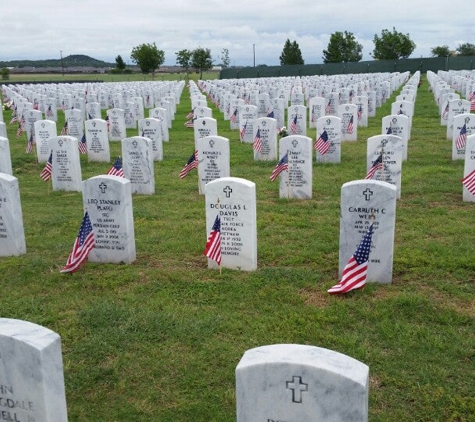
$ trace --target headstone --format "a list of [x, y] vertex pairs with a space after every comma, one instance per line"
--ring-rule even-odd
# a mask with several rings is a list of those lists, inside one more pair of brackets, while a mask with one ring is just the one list
[[293, 344], [277, 344], [254, 348], [246, 351], [236, 368], [236, 388], [237, 422], [259, 421], [266, 422], [349, 422], [368, 422], [369, 374], [368, 366], [346, 355], [330, 350], [313, 346]]
[[449, 107], [446, 123], [447, 127], [447, 131], [446, 136], [447, 140], [452, 140], [453, 134], [453, 118], [457, 115], [466, 113], [470, 113], [471, 107], [471, 102], [467, 100], [460, 99], [454, 100], [448, 102]]
[[84, 114], [82, 110], [78, 109], [65, 110], [65, 114], [68, 127], [68, 131], [67, 134], [80, 140], [81, 140], [84, 134], [84, 117], [83, 119]]
[[147, 118], [145, 119], [140, 119], [138, 122], [138, 126], [139, 136], [146, 137], [152, 141], [153, 161], [163, 161], [163, 150], [161, 125], [161, 121], [157, 119], [151, 118]]
[[464, 172], [464, 176], [465, 182], [463, 185], [463, 202], [475, 202], [475, 133], [467, 137], [465, 153]]
[[273, 118], [275, 118], [277, 122], [277, 129], [281, 128], [286, 125], [285, 124], [285, 103], [284, 99], [280, 98], [273, 98], [271, 101], [271, 105], [273, 114]]
[[367, 127], [368, 125], [368, 97], [366, 96], [362, 96], [358, 95], [353, 98], [353, 102], [357, 107], [357, 122], [359, 127]]
[[194, 117], [197, 118], [208, 117], [212, 118], [212, 109], [208, 107], [195, 107], [194, 110]]
[[366, 168], [367, 172], [373, 166], [375, 162], [382, 154], [383, 168], [382, 170], [377, 171], [373, 179], [387, 182], [396, 186], [397, 190], [397, 198], [400, 199], [401, 195], [401, 182], [402, 160], [402, 141], [400, 137], [393, 135], [377, 135], [367, 139], [367, 164]]
[[453, 121], [452, 151], [452, 160], [461, 160], [465, 159], [465, 152], [466, 140], [468, 136], [475, 133], [475, 114], [465, 113], [454, 116]]
[[135, 106], [134, 102], [130, 101], [126, 101], [124, 105], [124, 115], [125, 125], [126, 129], [136, 129], [137, 126], [135, 116], [135, 109], [134, 111]]
[[307, 130], [307, 108], [302, 105], [290, 106], [288, 110], [287, 130], [289, 135], [297, 135], [306, 136]]
[[1, 383], [0, 387], [2, 406], [0, 413], [2, 420], [16, 422], [38, 422], [42, 421], [55, 422], [68, 422], [60, 336], [56, 333], [46, 328], [30, 322], [14, 319], [0, 318], [0, 375]]
[[25, 121], [25, 125], [28, 141], [33, 135], [33, 139], [35, 142], [34, 133], [34, 125], [36, 121], [42, 120], [42, 114], [40, 111], [36, 110], [27, 110], [24, 114]]
[[107, 175], [93, 177], [83, 182], [83, 204], [89, 215], [95, 236], [95, 245], [89, 254], [88, 260], [92, 262], [109, 263], [132, 263], [136, 258], [133, 215], [132, 206], [131, 181], [123, 177]]
[[312, 142], [311, 138], [297, 135], [281, 138], [279, 144], [280, 160], [287, 154], [288, 160], [288, 171], [283, 171], [279, 177], [279, 198], [287, 198], [312, 199]]
[[110, 148], [106, 121], [101, 119], [92, 119], [90, 120], [86, 120], [85, 125], [85, 131], [87, 146], [88, 160], [94, 162], [110, 162]]
[[350, 104], [341, 104], [338, 109], [338, 115], [341, 119], [341, 125], [342, 141], [357, 141], [357, 130], [358, 126], [357, 119], [357, 111], [358, 107], [354, 104]]
[[[221, 267], [245, 271], [253, 271], [257, 269], [257, 235], [256, 212], [256, 188], [255, 183], [244, 179], [231, 177], [224, 177], [210, 182], [205, 186], [206, 210], [206, 222], [207, 234], [209, 234], [217, 216], [221, 219], [221, 250], [222, 258]], [[208, 259], [208, 268], [214, 268], [219, 267], [215, 261]]]
[[317, 120], [325, 115], [325, 98], [321, 97], [312, 97], [309, 102], [309, 128], [316, 128]]
[[86, 118], [87, 120], [96, 119], [100, 119], [102, 118], [101, 113], [101, 107], [100, 103], [96, 102], [89, 102], [85, 104]]
[[327, 152], [323, 155], [316, 149], [316, 162], [333, 163], [341, 163], [341, 142], [342, 138], [341, 127], [341, 118], [334, 116], [322, 116], [317, 120], [316, 129], [316, 143], [320, 137], [325, 138], [325, 132], [328, 139], [329, 147]]
[[123, 169], [125, 177], [131, 181], [131, 187], [132, 193], [145, 194], [151, 194], [155, 193], [154, 166], [153, 158], [152, 141], [146, 137], [133, 136], [135, 137], [125, 138], [122, 141], [122, 149]]
[[241, 142], [249, 143], [253, 143], [254, 122], [258, 117], [258, 110], [256, 106], [250, 105], [244, 105], [239, 108], [239, 122], [240, 138]]
[[57, 136], [49, 139], [49, 148], [52, 153], [52, 184], [53, 190], [66, 191], [82, 191], [82, 178], [79, 154], [78, 145], [78, 141], [75, 137], [69, 136]]
[[219, 136], [207, 136], [196, 140], [196, 148], [198, 152], [198, 166], [199, 192], [204, 194], [205, 190], [205, 185], [210, 182], [217, 179], [230, 176], [230, 152], [229, 139]]
[[196, 143], [198, 139], [209, 136], [218, 136], [217, 129], [217, 120], [213, 118], [204, 117], [206, 118], [200, 118], [195, 120], [194, 125], [194, 132], [195, 146], [196, 148]]
[[409, 126], [409, 120], [408, 116], [399, 114], [401, 115], [394, 115], [384, 116], [382, 119], [382, 134], [391, 134], [400, 137], [402, 141], [402, 157], [403, 161], [407, 160], [408, 152]]
[[11, 157], [9, 141], [6, 137], [0, 137], [0, 173], [4, 173], [9, 175], [13, 175], [12, 165], [11, 162]]
[[374, 180], [356, 180], [342, 185], [341, 194], [339, 269], [339, 275], [341, 279], [343, 270], [367, 231], [373, 215], [374, 221], [372, 243], [368, 264], [367, 277], [367, 282], [392, 283], [395, 219], [397, 190], [395, 186], [385, 182]]
[[0, 123], [0, 137], [8, 138], [7, 137], [7, 130], [6, 125], [3, 121], [1, 122]]
[[258, 136], [261, 147], [260, 152], [254, 148], [254, 160], [259, 161], [275, 161], [277, 158], [277, 122], [275, 118], [262, 117], [255, 120], [254, 125], [254, 133], [253, 140], [254, 142]]
[[121, 140], [126, 137], [126, 131], [124, 111], [123, 109], [113, 108], [114, 109], [107, 110], [108, 124], [109, 140], [113, 141], [117, 141]]
[[35, 121], [34, 126], [36, 147], [38, 162], [41, 163], [46, 163], [49, 158], [51, 151], [49, 143], [49, 139], [57, 136], [57, 129], [56, 122], [49, 120], [40, 120], [36, 122]]
[[[10, 174], [0, 173], [0, 256], [18, 256], [26, 253], [26, 247], [23, 224], [22, 212], [20, 198], [18, 179]], [[2, 360], [1, 349], [0, 347], [0, 366]], [[1, 384], [4, 384], [3, 379]]]
[[169, 134], [167, 120], [167, 113], [166, 109], [162, 108], [154, 108], [149, 110], [149, 117], [154, 118], [160, 121], [161, 125], [161, 130], [162, 142], [169, 142]]

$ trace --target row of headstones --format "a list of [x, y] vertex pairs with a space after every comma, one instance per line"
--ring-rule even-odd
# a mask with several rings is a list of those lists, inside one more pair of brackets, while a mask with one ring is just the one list
[[[237, 422], [247, 422], [253, 420], [271, 422], [349, 421], [364, 422], [368, 420], [369, 378], [369, 367], [363, 363], [346, 355], [331, 350], [313, 346], [293, 344], [276, 344], [246, 350], [235, 370]], [[0, 376], [1, 412], [2, 420], [24, 422], [46, 421], [51, 422], [66, 422], [68, 419], [60, 335], [48, 328], [23, 320], [0, 318]]]
[[[440, 124], [447, 126], [447, 133], [446, 138], [452, 142], [452, 160], [464, 160], [464, 168], [463, 179], [469, 179], [470, 190], [464, 182], [463, 186], [462, 197], [464, 202], [475, 202], [475, 190], [472, 185], [471, 179], [475, 177], [475, 114], [470, 112], [475, 110], [475, 84], [467, 84], [468, 92], [465, 92], [467, 99], [461, 99], [459, 94], [455, 92], [455, 89], [447, 83], [447, 81], [432, 72], [428, 72], [427, 77], [441, 116]], [[461, 82], [458, 86], [463, 89]]]

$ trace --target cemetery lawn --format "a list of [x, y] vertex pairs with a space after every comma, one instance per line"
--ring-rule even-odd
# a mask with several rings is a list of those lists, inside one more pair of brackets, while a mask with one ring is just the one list
[[[81, 192], [55, 192], [38, 177], [43, 167], [32, 154], [25, 154], [26, 136], [15, 139], [17, 125], [8, 125], [13, 173], [19, 179], [27, 252], [24, 256], [0, 258], [2, 288], [1, 317], [21, 319], [45, 326], [61, 335], [69, 421], [235, 421], [235, 367], [247, 349], [269, 344], [292, 343], [318, 346], [345, 353], [370, 367], [370, 421], [475, 421], [475, 278], [474, 203], [462, 203], [463, 161], [451, 161], [451, 142], [446, 140], [435, 103], [424, 78], [417, 97], [407, 161], [403, 163], [401, 200], [397, 201], [393, 283], [389, 285], [368, 284], [366, 288], [340, 297], [330, 296], [326, 290], [338, 281], [339, 219], [340, 189], [344, 182], [363, 178], [366, 171], [366, 138], [381, 133], [381, 118], [390, 113], [391, 100], [381, 107], [367, 128], [358, 128], [358, 142], [342, 144], [341, 165], [313, 164], [313, 199], [290, 200], [278, 198], [278, 183], [268, 180], [275, 163], [253, 161], [252, 144], [240, 144], [238, 131], [232, 131], [212, 103], [213, 117], [218, 118], [218, 135], [230, 138], [231, 174], [257, 183], [258, 271], [248, 272], [208, 270], [203, 251], [206, 239], [204, 196], [199, 196], [195, 170], [182, 180], [177, 176], [194, 149], [192, 129], [184, 128], [185, 116], [192, 107], [185, 88], [170, 134], [170, 142], [163, 145], [164, 161], [155, 163], [156, 195], [133, 195], [137, 260], [131, 265], [86, 263], [73, 275], [60, 274], [78, 231], [83, 213]], [[81, 154], [82, 179], [105, 173], [120, 152], [120, 142], [111, 142], [111, 163], [91, 163]], [[11, 111], [4, 111], [4, 121], [10, 122]], [[58, 129], [64, 122], [63, 112], [59, 112]], [[308, 134], [315, 140], [314, 128]], [[129, 137], [138, 131], [128, 130]]]

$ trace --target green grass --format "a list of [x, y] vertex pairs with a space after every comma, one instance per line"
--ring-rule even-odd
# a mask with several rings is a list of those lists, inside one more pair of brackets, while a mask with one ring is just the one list
[[[235, 421], [235, 368], [246, 349], [274, 343], [298, 343], [328, 348], [356, 358], [370, 366], [370, 421], [473, 421], [475, 413], [474, 383], [475, 375], [475, 249], [473, 239], [474, 204], [462, 203], [463, 161], [451, 161], [451, 144], [445, 140], [445, 128], [440, 127], [436, 106], [425, 82], [419, 90], [407, 162], [403, 163], [402, 196], [397, 205], [393, 284], [385, 285], [369, 284], [365, 289], [338, 298], [325, 293], [338, 279], [339, 208], [341, 184], [365, 176], [366, 139], [381, 132], [381, 117], [390, 113], [390, 101], [380, 108], [367, 128], [359, 128], [357, 143], [343, 143], [341, 165], [314, 164], [313, 199], [306, 201], [279, 199], [277, 184], [268, 180], [275, 163], [254, 163], [251, 144], [240, 144], [237, 130], [233, 132], [215, 109], [219, 134], [231, 140], [231, 175], [255, 181], [257, 190], [258, 270], [254, 272], [210, 271], [202, 254], [206, 238], [204, 197], [198, 194], [195, 172], [182, 181], [178, 176], [193, 147], [193, 132], [182, 125], [191, 106], [185, 89], [168, 142], [164, 144], [164, 161], [155, 164], [156, 195], [133, 197], [137, 259], [131, 266], [88, 263], [71, 276], [58, 273], [68, 257], [82, 217], [81, 193], [54, 192], [38, 177], [42, 168], [31, 155], [25, 154], [26, 139], [15, 140], [15, 126], [8, 126], [14, 174], [19, 180], [28, 254], [18, 257], [0, 258], [2, 289], [1, 316], [27, 320], [48, 327], [61, 335], [69, 421]], [[83, 179], [104, 173], [110, 165], [89, 162], [81, 155]], [[112, 161], [120, 152], [120, 142], [111, 143]], [[11, 112], [4, 112], [6, 122], [10, 121]]]

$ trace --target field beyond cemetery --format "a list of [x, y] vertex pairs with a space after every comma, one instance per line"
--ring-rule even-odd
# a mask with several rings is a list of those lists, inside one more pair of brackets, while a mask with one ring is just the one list
[[[209, 102], [218, 123], [218, 134], [230, 139], [231, 174], [257, 183], [258, 271], [248, 272], [208, 270], [203, 251], [206, 240], [204, 197], [198, 194], [196, 171], [183, 180], [177, 176], [194, 149], [193, 131], [183, 125], [192, 106], [185, 88], [168, 143], [163, 143], [164, 161], [155, 163], [156, 195], [133, 195], [133, 206], [137, 259], [132, 265], [86, 263], [74, 275], [61, 274], [79, 228], [83, 213], [81, 192], [56, 192], [38, 177], [44, 165], [37, 163], [35, 154], [25, 154], [26, 136], [15, 139], [17, 125], [8, 125], [13, 171], [19, 182], [27, 249], [24, 256], [0, 258], [2, 293], [0, 317], [26, 320], [49, 328], [61, 335], [69, 421], [235, 421], [235, 367], [247, 349], [269, 344], [296, 343], [327, 348], [358, 359], [370, 367], [370, 421], [475, 421], [475, 245], [474, 241], [475, 203], [462, 203], [463, 161], [451, 161], [451, 142], [445, 140], [445, 128], [439, 125], [438, 109], [424, 77], [418, 92], [407, 161], [403, 163], [401, 199], [397, 202], [393, 281], [390, 285], [369, 284], [365, 289], [340, 297], [330, 296], [326, 290], [338, 281], [340, 190], [344, 182], [364, 178], [366, 171], [366, 138], [381, 133], [381, 117], [390, 114], [390, 100], [382, 106], [366, 128], [358, 128], [358, 142], [342, 144], [341, 164], [313, 164], [313, 198], [309, 200], [279, 199], [277, 182], [268, 180], [275, 163], [253, 161], [252, 145], [240, 143], [238, 131], [231, 131], [218, 110]], [[82, 179], [106, 173], [111, 164], [89, 162], [81, 154]], [[111, 142], [111, 163], [121, 153], [120, 142]], [[59, 111], [58, 129], [64, 124], [64, 114]], [[12, 116], [9, 110], [3, 112], [7, 125]], [[138, 135], [137, 131], [128, 130], [128, 136]], [[315, 139], [314, 128], [307, 133]]]

